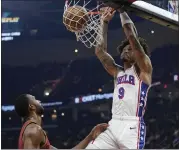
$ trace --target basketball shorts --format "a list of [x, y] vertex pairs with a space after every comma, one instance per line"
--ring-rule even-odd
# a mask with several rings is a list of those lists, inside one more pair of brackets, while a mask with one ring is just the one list
[[143, 120], [135, 117], [120, 117], [116, 116], [118, 117], [113, 117], [109, 122], [109, 126], [106, 131], [105, 131], [98, 136], [94, 141], [90, 142], [86, 148], [87, 149], [143, 149], [145, 144], [146, 128], [145, 124]]

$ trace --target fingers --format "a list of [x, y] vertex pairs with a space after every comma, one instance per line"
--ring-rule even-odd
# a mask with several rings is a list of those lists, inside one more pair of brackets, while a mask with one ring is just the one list
[[99, 135], [106, 130], [109, 125], [106, 123], [102, 123], [97, 125], [92, 129], [92, 130], [90, 134], [92, 137], [92, 139], [94, 139]]
[[110, 7], [104, 7], [100, 8], [100, 13], [103, 14], [108, 14], [109, 13], [111, 15], [115, 15], [113, 14], [117, 11], [116, 10]]
[[116, 11], [116, 10], [113, 9], [111, 13], [111, 15], [114, 15]]
[[101, 13], [102, 12], [109, 11], [111, 12], [115, 11], [113, 8], [109, 7], [104, 7], [100, 8]]
[[106, 129], [109, 125], [106, 123], [100, 123], [102, 124], [98, 124], [97, 127], [98, 127], [102, 130], [106, 130]]
[[97, 124], [100, 126], [106, 126], [107, 125], [108, 127], [108, 124], [106, 123]]

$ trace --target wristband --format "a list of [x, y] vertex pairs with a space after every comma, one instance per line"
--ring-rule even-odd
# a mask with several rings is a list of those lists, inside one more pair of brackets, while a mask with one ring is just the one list
[[133, 23], [132, 21], [126, 12], [122, 12], [124, 13], [120, 13], [120, 15], [122, 26], [123, 26], [128, 23], [134, 24]]

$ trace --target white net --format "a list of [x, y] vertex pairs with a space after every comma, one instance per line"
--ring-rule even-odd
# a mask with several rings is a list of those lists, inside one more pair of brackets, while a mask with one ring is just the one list
[[100, 10], [99, 10], [102, 5], [102, 3], [99, 4], [96, 0], [93, 0], [91, 3], [91, 0], [86, 1], [84, 0], [78, 0], [76, 3], [75, 0], [67, 0], [64, 8], [63, 21], [64, 24], [67, 28], [69, 30], [72, 32], [75, 32], [77, 39], [77, 41], [80, 41], [88, 48], [94, 47], [98, 45], [102, 39], [102, 32], [101, 21], [101, 17], [105, 17], [102, 15], [108, 15], [108, 12], [106, 12], [102, 14], [99, 13]]

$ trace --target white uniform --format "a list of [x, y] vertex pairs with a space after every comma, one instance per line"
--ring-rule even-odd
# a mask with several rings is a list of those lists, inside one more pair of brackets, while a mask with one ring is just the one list
[[109, 122], [109, 126], [107, 130], [99, 135], [95, 141], [91, 142], [87, 147], [86, 149], [139, 149], [143, 149], [145, 144], [145, 137], [146, 129], [145, 124], [143, 120], [144, 111], [146, 104], [147, 99], [147, 95], [149, 88], [149, 86], [140, 80], [135, 70], [135, 69], [134, 65], [132, 67], [124, 71], [118, 72], [117, 77], [114, 82], [115, 85], [113, 97], [112, 114], [112, 118]]

